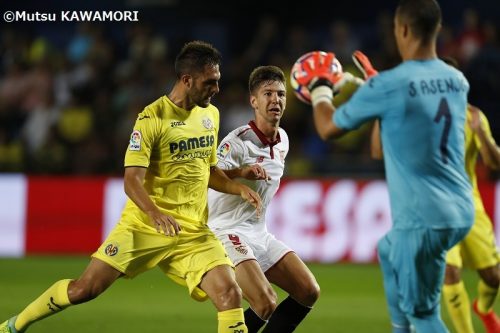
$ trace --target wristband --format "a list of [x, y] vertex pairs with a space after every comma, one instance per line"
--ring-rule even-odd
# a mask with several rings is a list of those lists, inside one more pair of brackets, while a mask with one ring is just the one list
[[312, 90], [311, 95], [311, 102], [313, 106], [314, 107], [321, 102], [326, 102], [331, 103], [331, 102], [333, 98], [333, 91], [331, 87], [324, 85], [316, 87]]

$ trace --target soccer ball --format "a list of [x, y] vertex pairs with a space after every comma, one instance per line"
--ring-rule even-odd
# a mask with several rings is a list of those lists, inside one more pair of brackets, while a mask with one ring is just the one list
[[[312, 57], [314, 53], [318, 51], [312, 51], [301, 56], [294, 64], [291, 71], [290, 78], [290, 83], [294, 93], [297, 98], [301, 101], [307, 104], [311, 104], [311, 98], [309, 90], [306, 86], [300, 85], [295, 78], [305, 75], [305, 72], [303, 68], [303, 64], [308, 61], [313, 67], [313, 61]], [[339, 61], [335, 57], [332, 62], [332, 72], [342, 72], [342, 67]], [[319, 51], [323, 57], [327, 55], [327, 52]]]

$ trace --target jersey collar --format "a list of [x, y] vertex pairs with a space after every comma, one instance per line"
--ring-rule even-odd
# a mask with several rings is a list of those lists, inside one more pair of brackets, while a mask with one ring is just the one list
[[275, 140], [273, 141], [268, 140], [266, 136], [260, 131], [254, 121], [252, 120], [248, 124], [257, 136], [261, 142], [264, 146], [269, 146], [270, 150], [270, 156], [272, 160], [274, 157], [273, 147], [279, 143], [281, 142], [280, 134], [278, 130], [278, 132]]

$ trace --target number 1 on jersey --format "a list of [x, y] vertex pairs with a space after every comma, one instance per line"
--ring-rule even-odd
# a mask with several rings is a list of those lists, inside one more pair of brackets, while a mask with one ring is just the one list
[[443, 97], [440, 101], [439, 107], [433, 122], [439, 123], [442, 117], [444, 117], [444, 125], [443, 132], [441, 138], [440, 144], [441, 158], [443, 163], [448, 164], [448, 151], [447, 147], [448, 139], [449, 134], [451, 125], [451, 115], [448, 104], [447, 100]]

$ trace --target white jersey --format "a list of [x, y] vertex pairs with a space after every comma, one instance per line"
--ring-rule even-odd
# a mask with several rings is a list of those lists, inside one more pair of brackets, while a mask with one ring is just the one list
[[284, 161], [289, 149], [288, 137], [285, 131], [280, 127], [276, 141], [270, 143], [252, 120], [248, 125], [242, 126], [229, 133], [221, 142], [217, 150], [218, 162], [218, 167], [225, 170], [236, 168], [257, 163], [265, 169], [267, 174], [271, 179], [267, 181], [263, 180], [248, 180], [239, 178], [238, 181], [250, 187], [260, 195], [262, 202], [262, 212], [261, 217], [257, 218], [255, 208], [239, 196], [218, 192], [210, 189], [208, 194], [209, 212], [209, 227], [215, 232], [223, 230], [244, 230], [255, 233], [266, 231], [265, 218], [266, 209], [279, 187], [280, 181], [284, 171]]

